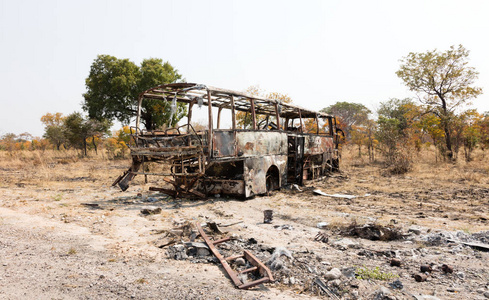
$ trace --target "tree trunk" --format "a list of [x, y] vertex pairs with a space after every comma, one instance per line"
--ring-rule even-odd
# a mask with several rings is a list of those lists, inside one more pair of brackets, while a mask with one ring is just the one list
[[153, 129], [152, 115], [148, 113], [141, 113], [141, 118], [144, 124], [147, 131], [151, 131], [155, 129], [154, 127]]
[[446, 152], [447, 157], [449, 160], [453, 160], [453, 154], [451, 140], [451, 136], [448, 124], [447, 123], [449, 122], [443, 121], [443, 125], [445, 134], [445, 141], [447, 149], [447, 154]]
[[470, 149], [469, 151], [467, 143], [465, 140], [463, 147], [464, 147], [464, 154], [466, 162], [469, 162], [470, 160], [470, 151], [469, 153]]
[[449, 114], [447, 108], [446, 102], [443, 95], [441, 93], [437, 93], [442, 103], [442, 110], [443, 108], [441, 119], [442, 124], [445, 135], [445, 142], [447, 150], [446, 156], [451, 162], [453, 159], [453, 154], [451, 141], [451, 137], [449, 125]]
[[92, 143], [94, 147], [96, 154], [98, 154], [97, 147], [95, 140], [95, 136], [92, 136]]

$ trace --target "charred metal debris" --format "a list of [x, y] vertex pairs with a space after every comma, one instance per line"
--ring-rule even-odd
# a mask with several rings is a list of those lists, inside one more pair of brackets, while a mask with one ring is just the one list
[[[139, 107], [135, 127], [131, 127], [131, 134], [135, 144], [131, 148], [132, 166], [114, 181], [113, 186], [118, 185], [123, 190], [127, 189], [131, 180], [137, 175], [147, 175], [163, 176], [163, 180], [170, 184], [172, 188], [153, 187], [149, 190], [162, 192], [175, 197], [193, 197], [204, 198], [210, 195], [223, 194], [247, 197], [264, 194], [290, 184], [302, 185], [306, 180], [314, 180], [322, 177], [339, 168], [339, 159], [338, 146], [342, 130], [336, 127], [336, 117], [320, 112], [316, 112], [272, 99], [266, 99], [239, 92], [191, 83], [175, 83], [155, 87], [141, 93], [138, 100]], [[147, 100], [165, 102], [170, 102], [172, 107], [178, 103], [185, 103], [188, 112], [187, 124], [163, 130], [140, 130], [142, 102]], [[207, 127], [203, 130], [196, 130], [192, 125], [192, 112], [195, 104], [199, 106], [207, 106]], [[237, 112], [244, 112], [250, 123], [242, 128], [238, 128], [236, 117]], [[223, 111], [231, 115], [231, 128], [221, 128], [221, 118]], [[167, 166], [157, 171], [150, 171], [148, 165], [158, 163]]]
[[[242, 289], [248, 289], [266, 283], [274, 282], [274, 278], [269, 268], [253, 254], [251, 248], [245, 249], [235, 244], [236, 237], [222, 237], [223, 233], [215, 222], [208, 222], [203, 224], [197, 223], [192, 223], [187, 221], [181, 226], [165, 233], [166, 234], [160, 242], [159, 248], [163, 248], [167, 247], [167, 253], [170, 258], [181, 260], [186, 259], [190, 256], [198, 259], [202, 259], [220, 264], [228, 276], [237, 288]], [[256, 239], [250, 238], [246, 244], [253, 245], [257, 243]], [[237, 249], [232, 251], [229, 243], [234, 243]], [[203, 226], [207, 227], [209, 234], [204, 231]], [[242, 254], [235, 254], [239, 248]], [[226, 257], [223, 253], [233, 253]], [[238, 223], [222, 226], [231, 226]], [[210, 259], [211, 254], [215, 259]], [[200, 238], [204, 242], [198, 242]]]
[[[432, 232], [427, 228], [419, 228], [419, 232], [409, 229], [404, 231], [404, 237], [410, 242], [425, 243], [425, 247], [411, 249], [404, 247], [399, 243], [384, 243], [377, 246], [370, 242], [363, 243], [362, 238], [382, 242], [393, 241], [380, 239], [377, 234], [369, 235], [356, 239], [341, 238], [330, 231], [322, 231], [315, 238], [311, 233], [310, 237], [317, 242], [321, 249], [309, 249], [304, 246], [291, 245], [288, 249], [281, 246], [271, 246], [254, 238], [226, 232], [222, 228], [236, 225], [243, 222], [223, 224], [212, 221], [206, 217], [207, 221], [202, 224], [183, 219], [174, 221], [175, 228], [158, 232], [162, 236], [153, 242], [160, 248], [165, 248], [170, 259], [187, 260], [193, 263], [209, 263], [222, 265], [224, 271], [237, 288], [245, 289], [265, 283], [271, 287], [281, 287], [288, 286], [298, 293], [306, 293], [327, 296], [334, 299], [357, 299], [364, 297], [370, 299], [391, 299], [376, 295], [391, 295], [393, 299], [411, 299], [417, 285], [426, 282], [431, 286], [435, 285], [439, 286], [448, 285], [447, 291], [452, 294], [461, 291], [455, 285], [464, 284], [481, 277], [479, 271], [458, 263], [460, 257], [472, 256], [481, 260], [487, 259], [479, 252], [466, 244], [475, 243], [485, 244], [489, 236], [489, 231], [472, 234], [461, 232]], [[342, 258], [332, 261], [332, 256], [341, 255]], [[371, 294], [371, 289], [376, 286], [382, 287]], [[328, 241], [326, 233], [331, 234]], [[370, 232], [371, 226], [365, 226]], [[247, 228], [244, 223], [240, 228]], [[433, 256], [440, 257], [433, 261]]]
[[[222, 256], [216, 247], [219, 244], [230, 240], [232, 238], [225, 238], [217, 240], [211, 240], [205, 233], [200, 224], [196, 223], [196, 226], [201, 236], [213, 254], [220, 262], [224, 269], [235, 285], [237, 287], [241, 289], [247, 289], [263, 283], [273, 282], [274, 280], [270, 270], [248, 250], [244, 250], [243, 254], [234, 256], [226, 257]], [[238, 259], [244, 260], [243, 266], [250, 263], [251, 267], [238, 271], [233, 270], [229, 264], [229, 262], [235, 261]], [[252, 281], [246, 282], [239, 278], [240, 275], [250, 273], [259, 274], [259, 278]]]

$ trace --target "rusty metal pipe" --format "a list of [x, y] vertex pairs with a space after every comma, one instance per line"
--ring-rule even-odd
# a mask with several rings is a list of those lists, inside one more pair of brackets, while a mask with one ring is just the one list
[[400, 259], [394, 258], [392, 260], [391, 258], [390, 265], [393, 266], [399, 267], [401, 266], [401, 262]]
[[257, 130], [256, 118], [255, 103], [253, 98], [250, 98], [251, 107], [252, 121], [252, 126], [253, 130]]
[[417, 282], [422, 282], [426, 281], [426, 280], [428, 276], [425, 274], [416, 274], [414, 277], [414, 278], [416, 281]]
[[209, 90], [207, 91], [208, 103], [208, 153], [209, 157], [212, 157], [213, 135], [213, 119], [212, 110], [211, 91]]
[[274, 105], [275, 109], [277, 125], [277, 130], [281, 130], [280, 121], [280, 115], [278, 107], [278, 103], [275, 103]]
[[188, 121], [187, 124], [190, 125], [191, 125], [192, 112], [193, 108], [193, 102], [191, 102], [190, 104], [189, 102], [188, 108], [188, 112], [187, 117]]
[[453, 273], [453, 267], [449, 265], [445, 264], [443, 264], [441, 268], [444, 273]]
[[423, 273], [431, 273], [432, 271], [432, 267], [429, 265], [421, 265], [420, 267], [420, 271]]
[[230, 97], [230, 102], [232, 114], [232, 129], [235, 130], [236, 130], [236, 121], [235, 108], [234, 97], [232, 94]]

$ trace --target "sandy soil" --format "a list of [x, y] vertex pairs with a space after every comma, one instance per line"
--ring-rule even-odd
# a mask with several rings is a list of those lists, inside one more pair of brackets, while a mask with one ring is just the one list
[[[472, 233], [489, 230], [488, 217], [489, 189], [486, 182], [487, 170], [481, 170], [481, 176], [465, 175], [458, 166], [438, 165], [424, 171], [412, 172], [405, 176], [385, 176], [380, 165], [347, 165], [340, 174], [295, 190], [285, 190], [272, 195], [243, 201], [221, 197], [204, 201], [174, 200], [162, 194], [148, 192], [148, 187], [156, 185], [153, 181], [145, 185], [141, 177], [124, 193], [109, 185], [128, 165], [127, 161], [104, 162], [87, 160], [70, 163], [51, 164], [48, 169], [2, 168], [0, 188], [0, 299], [7, 299], [256, 299], [301, 299], [333, 297], [339, 299], [409, 299], [433, 296], [442, 299], [489, 299], [489, 256], [486, 252], [443, 239], [424, 241], [437, 235], [474, 241]], [[273, 251], [279, 249], [291, 254], [292, 258], [282, 257], [284, 267], [272, 270], [277, 281], [246, 291], [236, 289], [212, 258], [175, 260], [167, 256], [167, 247], [159, 248], [164, 240], [164, 232], [187, 222], [207, 222], [211, 220], [223, 225], [242, 222], [222, 229], [224, 235], [236, 238], [226, 246], [228, 250], [250, 249], [264, 262], [269, 260]], [[360, 224], [371, 223], [398, 228], [407, 238], [393, 241], [376, 241], [355, 237], [347, 237], [340, 231], [353, 222]], [[378, 276], [372, 279], [350, 278], [346, 275], [348, 268], [359, 269], [376, 270], [390, 278], [383, 280]], [[416, 282], [413, 277], [422, 264], [432, 264], [434, 270], [425, 282]], [[330, 194], [337, 193], [361, 196], [354, 199], [333, 198], [313, 194], [315, 187]], [[262, 223], [264, 209], [274, 210], [274, 218], [271, 224]], [[318, 278], [329, 287], [330, 295], [325, 294], [312, 282]], [[339, 279], [327, 280], [332, 267], [344, 271]], [[141, 209], [161, 207], [161, 214], [143, 215]], [[330, 240], [326, 243], [313, 240], [318, 232], [323, 232]], [[453, 265], [454, 272], [448, 275], [441, 271], [442, 264]], [[390, 266], [390, 260], [395, 257], [401, 260], [401, 267]], [[403, 288], [394, 289], [390, 284], [396, 280], [402, 282]], [[414, 224], [421, 234], [407, 234]], [[327, 222], [326, 228], [317, 229], [319, 222]], [[258, 244], [246, 243], [253, 237]], [[460, 176], [445, 176], [458, 171]]]

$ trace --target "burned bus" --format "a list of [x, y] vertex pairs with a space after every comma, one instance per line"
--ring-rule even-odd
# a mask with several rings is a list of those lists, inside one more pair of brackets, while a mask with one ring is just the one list
[[[321, 112], [316, 112], [276, 100], [259, 97], [240, 92], [191, 83], [174, 83], [157, 86], [141, 93], [138, 100], [138, 112], [135, 126], [131, 130], [134, 145], [130, 147], [132, 163], [129, 169], [114, 182], [123, 190], [127, 189], [131, 180], [137, 175], [150, 175], [161, 176], [170, 187], [150, 187], [150, 190], [163, 192], [174, 197], [183, 196], [195, 196], [203, 198], [214, 194], [242, 196], [246, 198], [270, 192], [290, 184], [303, 185], [304, 181], [318, 179], [339, 168], [339, 156], [338, 149], [340, 129], [336, 127], [335, 117]], [[184, 103], [187, 109], [187, 124], [159, 130], [145, 130], [140, 128], [142, 102], [149, 99], [170, 102], [173, 111], [177, 103]], [[199, 130], [192, 125], [193, 112], [198, 107], [202, 106], [209, 123]], [[230, 125], [221, 127], [222, 115], [226, 112], [230, 115]], [[244, 126], [237, 126], [237, 115], [239, 111], [246, 121]], [[150, 167], [152, 165], [164, 165], [158, 169]]]

